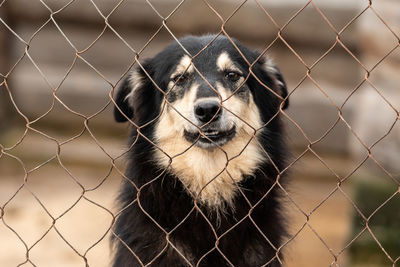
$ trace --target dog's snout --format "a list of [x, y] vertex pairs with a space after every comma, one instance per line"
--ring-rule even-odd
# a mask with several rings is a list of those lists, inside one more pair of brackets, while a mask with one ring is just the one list
[[222, 111], [222, 107], [221, 109], [220, 106], [219, 102], [215, 101], [205, 101], [198, 103], [194, 108], [194, 112], [197, 119], [202, 122], [205, 123], [218, 120], [221, 115]]

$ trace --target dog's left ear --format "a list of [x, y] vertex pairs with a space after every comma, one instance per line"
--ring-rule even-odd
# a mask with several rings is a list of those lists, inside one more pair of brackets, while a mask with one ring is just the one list
[[264, 57], [259, 60], [259, 62], [264, 72], [266, 72], [268, 76], [272, 79], [273, 88], [270, 89], [272, 89], [284, 99], [284, 103], [283, 104], [282, 109], [286, 109], [288, 107], [289, 103], [287, 87], [282, 75], [279, 69], [273, 62], [270, 58], [266, 58]]

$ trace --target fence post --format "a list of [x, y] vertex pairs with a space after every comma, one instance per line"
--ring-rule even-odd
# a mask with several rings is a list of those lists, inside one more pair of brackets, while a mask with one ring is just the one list
[[[0, 32], [0, 84], [6, 80], [7, 73], [10, 69], [11, 65], [12, 49], [12, 35], [4, 25], [1, 25]], [[4, 132], [9, 124], [12, 118], [14, 113], [12, 111], [13, 108], [7, 91], [4, 85], [0, 87], [0, 134]], [[9, 10], [6, 5], [0, 11], [0, 16], [10, 27], [10, 18], [11, 18]], [[7, 78], [7, 82], [9, 85], [9, 81]]]

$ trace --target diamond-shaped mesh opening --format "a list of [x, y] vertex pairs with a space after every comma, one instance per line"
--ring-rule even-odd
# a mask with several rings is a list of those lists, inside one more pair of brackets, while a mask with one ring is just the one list
[[[11, 202], [7, 204], [4, 210], [3, 222], [22, 242], [28, 246], [30, 246], [37, 242], [47, 231], [51, 227], [52, 223], [52, 219], [43, 208], [39, 199], [32, 194], [28, 189], [23, 188], [19, 190], [13, 198]], [[25, 227], [25, 221], [30, 220], [29, 218], [36, 218], [31, 222], [36, 224], [36, 231], [31, 231]], [[18, 210], [21, 205], [25, 206], [29, 211], [29, 213], [18, 214]]]
[[[394, 1], [333, 1], [220, 1], [141, 1], [137, 0], [105, 1], [3, 0], [0, 5], [0, 234], [1, 266], [150, 266], [397, 266], [400, 260], [399, 241], [400, 140], [399, 63], [400, 57], [398, 16], [400, 5]], [[220, 135], [196, 124], [200, 111], [193, 117], [176, 98], [178, 85], [190, 75], [198, 76], [198, 81], [218, 98], [218, 110], [213, 119], [225, 113], [246, 133], [223, 144], [216, 143], [215, 135]], [[225, 51], [233, 51], [244, 72], [242, 84], [227, 94], [209, 75], [218, 67], [202, 67], [220, 55], [209, 56], [219, 41], [226, 37]], [[156, 74], [155, 68], [164, 68], [162, 75], [170, 75], [174, 52], [186, 55], [187, 63], [179, 76], [169, 77], [172, 88]], [[179, 37], [211, 33], [220, 37], [211, 37], [196, 50]], [[155, 64], [148, 60], [171, 43], [177, 44], [168, 61]], [[191, 142], [182, 142], [177, 120], [196, 133]], [[246, 108], [239, 108], [243, 85], [252, 85]], [[116, 108], [123, 112], [129, 126], [114, 123], [112, 112]], [[286, 99], [280, 72], [286, 81], [290, 108], [273, 104]], [[134, 105], [142, 100], [142, 106], [134, 108], [134, 115], [127, 113], [124, 104]], [[235, 43], [234, 38], [258, 53], [252, 55]], [[261, 61], [266, 61], [268, 79], [258, 70]], [[199, 149], [198, 142], [209, 141], [213, 149]], [[118, 92], [132, 89], [121, 101], [116, 98]], [[247, 114], [255, 111], [262, 122], [257, 123]], [[236, 77], [235, 69], [223, 77]], [[266, 58], [271, 58], [281, 71], [276, 69]], [[163, 133], [173, 133], [164, 142]], [[143, 83], [153, 91], [142, 90]], [[281, 134], [279, 123], [287, 128]], [[148, 96], [140, 99], [138, 92]], [[259, 100], [268, 95], [268, 101]], [[286, 141], [290, 149], [283, 148]]]

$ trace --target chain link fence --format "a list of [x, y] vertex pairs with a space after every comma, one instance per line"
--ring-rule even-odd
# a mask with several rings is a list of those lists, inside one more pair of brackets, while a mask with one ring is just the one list
[[[16, 5], [7, 0], [0, 1], [0, 69], [0, 117], [2, 121], [0, 128], [0, 219], [0, 266], [108, 266], [111, 256], [108, 237], [112, 236], [123, 242], [113, 231], [113, 223], [127, 207], [117, 208], [114, 202], [120, 180], [129, 179], [124, 173], [124, 157], [132, 147], [123, 147], [126, 129], [120, 125], [110, 124], [111, 109], [116, 105], [112, 95], [135, 64], [141, 66], [144, 58], [165, 46], [170, 41], [179, 42], [179, 37], [194, 31], [191, 27], [208, 28], [204, 21], [211, 21], [216, 34], [232, 38], [237, 35], [257, 43], [262, 55], [272, 54], [275, 48], [283, 49], [290, 65], [296, 65], [296, 75], [289, 75], [289, 97], [294, 105], [288, 111], [280, 109], [277, 115], [282, 116], [293, 133], [302, 141], [293, 145], [293, 156], [285, 168], [280, 171], [273, 186], [282, 190], [287, 211], [290, 236], [276, 249], [276, 255], [284, 254], [283, 266], [368, 266], [355, 260], [376, 253], [384, 260], [371, 266], [400, 266], [400, 234], [397, 219], [399, 214], [400, 182], [398, 172], [400, 131], [398, 71], [400, 23], [388, 23], [386, 15], [398, 18], [399, 6], [393, 2], [394, 15], [382, 12], [374, 1], [357, 0], [355, 11], [340, 26], [324, 1], [297, 1], [286, 14], [271, 12], [282, 5], [268, 1], [142, 1], [46, 1], [20, 2]], [[315, 89], [311, 95], [318, 94], [328, 109], [335, 114], [322, 132], [316, 135], [307, 127], [314, 127], [312, 121], [299, 122], [296, 116], [296, 99], [300, 99], [305, 85]], [[332, 55], [337, 56], [338, 49], [358, 70], [347, 78], [351, 85], [337, 98], [334, 90], [320, 81], [320, 76], [332, 76], [332, 81], [338, 83], [334, 68], [320, 75], [319, 68]], [[318, 34], [328, 34], [320, 55], [311, 57], [302, 49], [302, 31], [298, 40], [291, 38], [289, 33], [313, 25], [303, 35], [314, 43], [322, 42]], [[379, 129], [361, 121], [365, 114], [380, 115], [379, 109], [386, 110], [384, 121], [390, 121]], [[256, 25], [255, 34], [247, 33], [254, 9], [272, 34], [257, 36], [264, 31]], [[355, 146], [356, 156], [349, 164], [348, 157], [341, 154], [332, 160], [326, 150]], [[370, 29], [369, 20], [377, 22], [371, 38], [347, 36], [352, 27]], [[357, 186], [360, 169], [376, 174], [377, 179], [367, 180], [366, 184], [379, 183], [371, 188]], [[365, 88], [369, 87], [369, 104], [382, 103], [376, 110], [372, 111], [356, 102]], [[194, 18], [173, 22], [189, 6], [200, 7], [208, 13], [203, 17], [192, 13], [183, 15]], [[110, 54], [125, 64], [118, 70], [107, 69], [104, 54]], [[352, 143], [344, 144], [329, 138], [339, 128], [347, 133]], [[309, 11], [321, 23], [298, 24], [297, 19]], [[362, 111], [358, 126], [346, 112], [349, 106]], [[279, 177], [287, 172], [295, 187], [281, 185]], [[120, 44], [115, 50], [104, 42], [106, 34]], [[319, 176], [330, 177], [328, 186], [317, 187]], [[48, 63], [60, 59], [63, 67], [54, 71]], [[43, 52], [36, 49], [43, 38], [49, 50]], [[18, 27], [20, 19], [33, 26], [28, 30]], [[158, 226], [165, 234], [166, 241], [176, 249], [168, 237], [171, 233]], [[56, 49], [61, 43], [68, 48], [62, 55]], [[32, 83], [40, 83], [38, 92], [30, 92]], [[362, 250], [364, 239], [369, 239], [370, 250]], [[148, 29], [143, 36], [134, 31], [142, 26]], [[369, 140], [365, 132], [380, 133]], [[87, 43], [77, 37], [87, 35], [91, 41]], [[310, 173], [316, 177], [298, 182]], [[389, 144], [382, 149], [374, 149], [384, 142]], [[80, 16], [88, 11], [94, 19]], [[378, 73], [388, 84], [374, 78]], [[94, 90], [77, 88], [86, 84]], [[92, 107], [91, 98], [101, 104]], [[216, 235], [216, 241], [228, 233], [231, 229], [221, 235]], [[140, 15], [129, 20], [130, 12]], [[195, 203], [192, 211], [202, 212]], [[334, 239], [339, 230], [342, 236], [340, 240]], [[50, 27], [57, 37], [47, 34]], [[238, 16], [243, 24], [233, 22]], [[254, 63], [244, 58], [250, 68]], [[367, 46], [373, 43], [379, 44], [371, 49]], [[223, 255], [216, 243], [214, 249]], [[143, 187], [132, 184], [140, 192]], [[89, 34], [80, 27], [91, 29]], [[84, 75], [94, 77], [90, 82]], [[395, 239], [387, 242], [387, 235]], [[274, 59], [280, 67], [280, 58]], [[251, 218], [252, 205], [247, 216]], [[146, 17], [150, 22], [141, 24]], [[371, 199], [377, 201], [366, 206]], [[375, 221], [382, 217], [380, 225]]]

